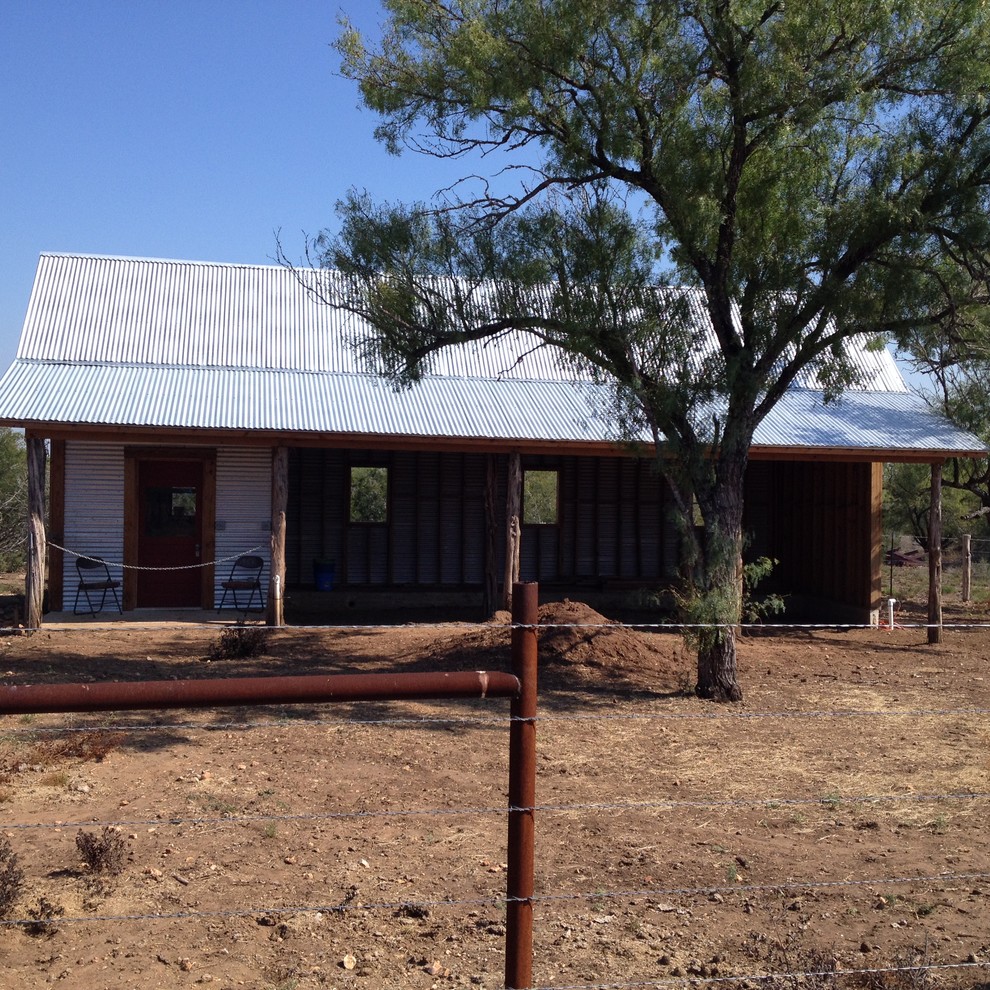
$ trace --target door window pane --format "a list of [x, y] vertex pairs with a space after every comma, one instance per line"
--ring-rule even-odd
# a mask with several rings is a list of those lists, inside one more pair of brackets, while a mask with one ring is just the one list
[[145, 535], [153, 537], [192, 537], [196, 535], [196, 488], [156, 487], [146, 487], [144, 491], [145, 503]]

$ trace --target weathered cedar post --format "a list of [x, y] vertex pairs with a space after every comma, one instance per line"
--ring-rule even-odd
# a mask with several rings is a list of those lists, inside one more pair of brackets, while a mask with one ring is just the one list
[[521, 459], [518, 452], [509, 455], [506, 501], [506, 545], [503, 593], [503, 607], [511, 610], [513, 585], [519, 581], [520, 565], [522, 481]]
[[288, 452], [286, 446], [279, 446], [273, 449], [272, 460], [271, 550], [270, 558], [271, 566], [268, 594], [266, 622], [268, 626], [280, 626], [284, 624], [283, 598], [286, 569], [285, 562], [285, 535], [288, 492]]
[[488, 455], [486, 464], [485, 505], [485, 567], [482, 604], [484, 618], [491, 618], [498, 607], [497, 546], [497, 532], [498, 528], [496, 516], [497, 488], [496, 459], [494, 455]]
[[971, 534], [962, 534], [961, 538], [962, 542], [963, 568], [961, 587], [961, 597], [963, 602], [967, 602], [971, 600], [971, 577], [972, 561]]
[[929, 515], [929, 590], [927, 643], [932, 644], [940, 643], [942, 636], [942, 617], [941, 588], [942, 565], [941, 556], [942, 521], [941, 489], [942, 485], [942, 462], [933, 462], [931, 466], [930, 510]]
[[45, 482], [46, 450], [44, 438], [28, 437], [26, 443], [28, 482], [28, 551], [25, 586], [25, 621], [28, 629], [38, 629], [42, 623], [47, 543], [45, 527]]

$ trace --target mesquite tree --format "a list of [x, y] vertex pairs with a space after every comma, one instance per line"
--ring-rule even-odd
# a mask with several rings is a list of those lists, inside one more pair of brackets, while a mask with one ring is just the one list
[[984, 3], [975, 0], [853, 0], [840, 4], [735, 0], [385, 0], [382, 34], [372, 42], [346, 23], [337, 44], [344, 74], [357, 82], [364, 104], [379, 114], [378, 135], [388, 150], [463, 160], [464, 180], [427, 203], [375, 204], [356, 192], [339, 204], [340, 224], [309, 245], [318, 264], [341, 272], [331, 300], [367, 317], [374, 329], [374, 356], [393, 381], [407, 385], [429, 370], [431, 356], [444, 347], [521, 328], [615, 385], [616, 406], [630, 430], [648, 426], [686, 520], [696, 504], [705, 526], [684, 531], [696, 543], [689, 613], [713, 624], [699, 642], [697, 693], [708, 698], [739, 700], [733, 627], [739, 620], [744, 475], [754, 429], [787, 389], [814, 367], [818, 386], [833, 395], [856, 380], [843, 343], [854, 334], [885, 335], [936, 322], [987, 272], [990, 160], [990, 26]]
[[[915, 369], [925, 374], [928, 386], [923, 388], [926, 398], [954, 423], [990, 442], [990, 305], [975, 292], [975, 301], [954, 310], [938, 328], [919, 328], [904, 342]], [[967, 494], [976, 503], [961, 511], [968, 532], [973, 530], [973, 520], [981, 519], [984, 527], [990, 520], [990, 463], [985, 459], [952, 458], [944, 468], [943, 487]]]

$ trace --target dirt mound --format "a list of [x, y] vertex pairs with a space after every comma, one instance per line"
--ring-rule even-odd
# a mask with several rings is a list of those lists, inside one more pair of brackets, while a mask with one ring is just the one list
[[[604, 687], [611, 683], [662, 693], [676, 692], [689, 686], [691, 663], [678, 634], [639, 631], [613, 622], [586, 604], [567, 599], [542, 605], [539, 610], [539, 660], [542, 682], [561, 686]], [[507, 665], [511, 614], [500, 610], [485, 627], [436, 644], [429, 653], [439, 662], [442, 657], [448, 664], [453, 653], [456, 663], [502, 669]]]

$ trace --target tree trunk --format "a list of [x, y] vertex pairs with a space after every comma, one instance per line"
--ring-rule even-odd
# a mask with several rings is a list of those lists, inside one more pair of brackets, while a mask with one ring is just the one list
[[25, 622], [28, 629], [39, 629], [42, 623], [47, 543], [45, 525], [45, 479], [46, 451], [44, 438], [30, 437], [26, 441], [28, 481], [28, 534], [29, 540], [25, 587]]
[[941, 489], [942, 485], [942, 462], [934, 462], [931, 466], [931, 481], [929, 527], [929, 587], [927, 643], [932, 644], [940, 643], [942, 639], [942, 603], [941, 599], [942, 569], [941, 551], [942, 519]]
[[749, 442], [748, 436], [737, 436], [735, 444], [725, 437], [717, 463], [707, 486], [697, 484], [695, 489], [705, 526], [702, 536], [703, 563], [701, 585], [695, 592], [692, 608], [694, 621], [697, 626], [698, 674], [696, 693], [700, 697], [721, 702], [739, 702], [744, 697], [737, 679], [736, 628], [740, 620], [742, 607], [742, 567], [744, 484]]
[[737, 681], [737, 665], [735, 631], [730, 627], [725, 629], [723, 635], [704, 649], [699, 649], [698, 658], [698, 683], [696, 692], [699, 697], [720, 702], [737, 702], [743, 699], [742, 691]]
[[512, 600], [512, 586], [519, 581], [520, 568], [519, 563], [521, 533], [519, 523], [521, 513], [522, 483], [521, 459], [519, 453], [511, 453], [509, 457], [506, 499], [506, 528], [505, 567], [503, 591], [503, 607], [507, 610], [511, 610]]

